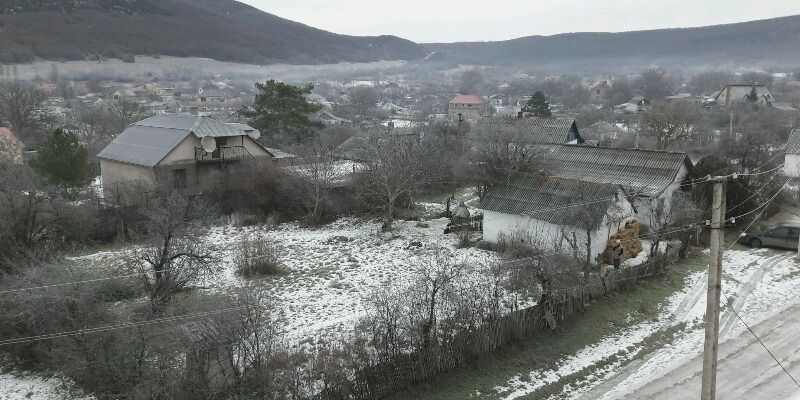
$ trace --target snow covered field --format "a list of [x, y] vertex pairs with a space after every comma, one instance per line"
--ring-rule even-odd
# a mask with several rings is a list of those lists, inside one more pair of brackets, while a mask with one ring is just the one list
[[0, 376], [0, 400], [22, 400], [26, 399], [35, 400], [88, 400], [93, 398], [77, 393], [70, 389], [70, 385], [57, 378], [46, 379], [38, 376], [22, 373], [2, 373]]
[[[295, 223], [282, 224], [272, 229], [261, 227], [239, 227], [229, 224], [210, 228], [206, 239], [209, 244], [221, 249], [221, 261], [215, 271], [200, 284], [212, 291], [226, 291], [244, 287], [261, 289], [281, 307], [287, 336], [292, 340], [300, 341], [326, 333], [350, 330], [364, 311], [363, 302], [379, 288], [401, 286], [414, 276], [414, 267], [439, 248], [449, 251], [454, 262], [489, 262], [497, 259], [496, 253], [472, 248], [457, 249], [457, 235], [443, 235], [448, 220], [444, 218], [423, 221], [396, 221], [392, 232], [380, 233], [381, 221], [356, 218], [344, 218], [316, 229], [302, 227]], [[236, 275], [231, 253], [237, 243], [248, 238], [268, 238], [279, 247], [279, 260], [287, 274], [264, 278], [248, 279]], [[120, 265], [121, 250], [111, 250], [76, 257], [72, 260], [90, 267], [107, 268]]]

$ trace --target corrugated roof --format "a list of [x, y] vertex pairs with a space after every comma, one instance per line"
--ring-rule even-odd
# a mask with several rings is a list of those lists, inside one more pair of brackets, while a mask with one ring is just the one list
[[335, 150], [336, 157], [352, 160], [365, 160], [368, 158], [367, 153], [368, 138], [361, 136], [352, 136], [339, 145]]
[[[516, 215], [524, 215], [554, 224], [578, 227], [598, 227], [612, 204], [617, 203], [616, 195], [622, 190], [619, 185], [601, 184], [574, 179], [570, 179], [527, 173], [515, 173], [507, 182], [496, 185], [486, 194], [480, 206], [481, 209]], [[552, 208], [580, 202], [588, 202], [582, 206], [556, 211]]]
[[675, 180], [678, 173], [683, 165], [692, 166], [691, 162], [685, 153], [647, 150], [612, 148], [572, 145], [562, 145], [557, 147], [550, 153], [545, 155], [544, 161], [549, 172], [555, 176], [580, 180], [596, 183], [621, 185], [630, 194], [658, 195], [670, 184]]
[[751, 92], [755, 87], [759, 102], [765, 100], [772, 102], [773, 98], [767, 87], [763, 85], [734, 84], [728, 85], [719, 92], [715, 94], [714, 98], [718, 100], [718, 101], [727, 99], [728, 94], [728, 90], [730, 90], [730, 101], [743, 101]]
[[791, 133], [788, 140], [786, 150], [786, 154], [796, 154], [794, 155], [800, 154], [800, 128], [795, 128]]
[[132, 125], [116, 138], [98, 154], [98, 158], [105, 159], [149, 167], [155, 166], [173, 149], [190, 134], [189, 130], [170, 128], [160, 128], [136, 125]]
[[193, 134], [200, 139], [205, 136], [220, 137], [235, 137], [247, 134], [242, 127], [229, 125], [206, 117], [187, 114], [161, 114], [135, 123], [130, 126], [97, 155], [100, 158], [149, 167], [156, 165], [189, 134]]
[[257, 129], [246, 124], [242, 123], [234, 122], [230, 122], [232, 123], [225, 123], [225, 124], [238, 130], [245, 133], [254, 132], [258, 133], [260, 136], [260, 131]]
[[578, 139], [579, 144], [583, 142], [582, 137], [574, 132], [575, 120], [566, 118], [527, 118], [505, 117], [483, 117], [477, 121], [470, 134], [477, 140], [495, 135], [508, 135], [513, 142], [528, 144], [564, 144]]

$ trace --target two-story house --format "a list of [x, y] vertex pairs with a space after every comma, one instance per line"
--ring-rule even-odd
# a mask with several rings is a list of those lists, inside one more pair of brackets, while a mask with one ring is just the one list
[[[240, 165], [255, 167], [273, 162], [273, 155], [256, 140], [260, 134], [256, 129], [244, 124], [219, 122], [211, 118], [188, 114], [162, 114], [138, 122], [131, 125], [98, 154], [104, 191], [115, 195], [132, 187], [143, 187], [162, 192], [176, 190], [185, 195], [194, 195], [213, 190], [221, 178], [220, 171], [225, 167]], [[236, 179], [235, 175], [227, 174], [221, 179]]]
[[480, 98], [474, 95], [459, 94], [449, 101], [447, 113], [450, 118], [455, 119], [459, 119], [470, 122], [474, 122], [481, 118], [485, 113], [485, 102]]

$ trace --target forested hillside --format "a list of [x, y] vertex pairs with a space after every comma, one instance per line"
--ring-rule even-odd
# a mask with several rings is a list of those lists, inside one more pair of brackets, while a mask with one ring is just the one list
[[455, 61], [466, 64], [497, 65], [531, 63], [541, 67], [561, 67], [586, 70], [595, 68], [631, 66], [635, 68], [656, 64], [663, 65], [700, 67], [775, 66], [800, 64], [800, 54], [797, 50], [800, 39], [800, 15], [759, 21], [696, 28], [655, 30], [617, 33], [573, 33], [550, 36], [532, 36], [505, 41], [426, 44], [426, 47], [442, 53]]
[[363, 62], [382, 60], [415, 59], [425, 55], [423, 48], [415, 43], [392, 36], [358, 37], [335, 34], [277, 17], [233, 0], [10, 0], [0, 0], [0, 63], [27, 62], [36, 59], [75, 60], [136, 55], [162, 55], [211, 58], [224, 61], [234, 61], [260, 64], [278, 62], [312, 64], [348, 61]]

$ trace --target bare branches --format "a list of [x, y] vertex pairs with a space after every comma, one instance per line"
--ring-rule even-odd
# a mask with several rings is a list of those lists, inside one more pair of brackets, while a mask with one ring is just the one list
[[132, 248], [126, 255], [126, 268], [140, 275], [140, 280], [148, 292], [154, 313], [158, 313], [179, 293], [185, 290], [208, 272], [217, 258], [214, 251], [200, 236], [203, 230], [203, 222], [208, 220], [213, 214], [213, 210], [200, 201], [189, 201], [176, 193], [168, 197], [155, 200], [146, 206], [144, 212], [145, 220], [142, 227], [143, 244]]
[[652, 137], [656, 140], [657, 149], [664, 150], [681, 141], [689, 140], [696, 135], [704, 118], [698, 106], [692, 104], [687, 102], [673, 102], [669, 103], [657, 104], [650, 109], [644, 112], [641, 119], [641, 128], [643, 133]]
[[377, 135], [372, 135], [366, 141], [365, 155], [370, 161], [367, 169], [360, 174], [359, 188], [361, 195], [368, 199], [375, 199], [385, 213], [387, 227], [391, 229], [391, 222], [395, 216], [397, 203], [401, 196], [413, 196], [429, 179], [430, 175], [424, 167], [422, 146], [417, 142], [416, 137], [390, 136], [381, 137]]

